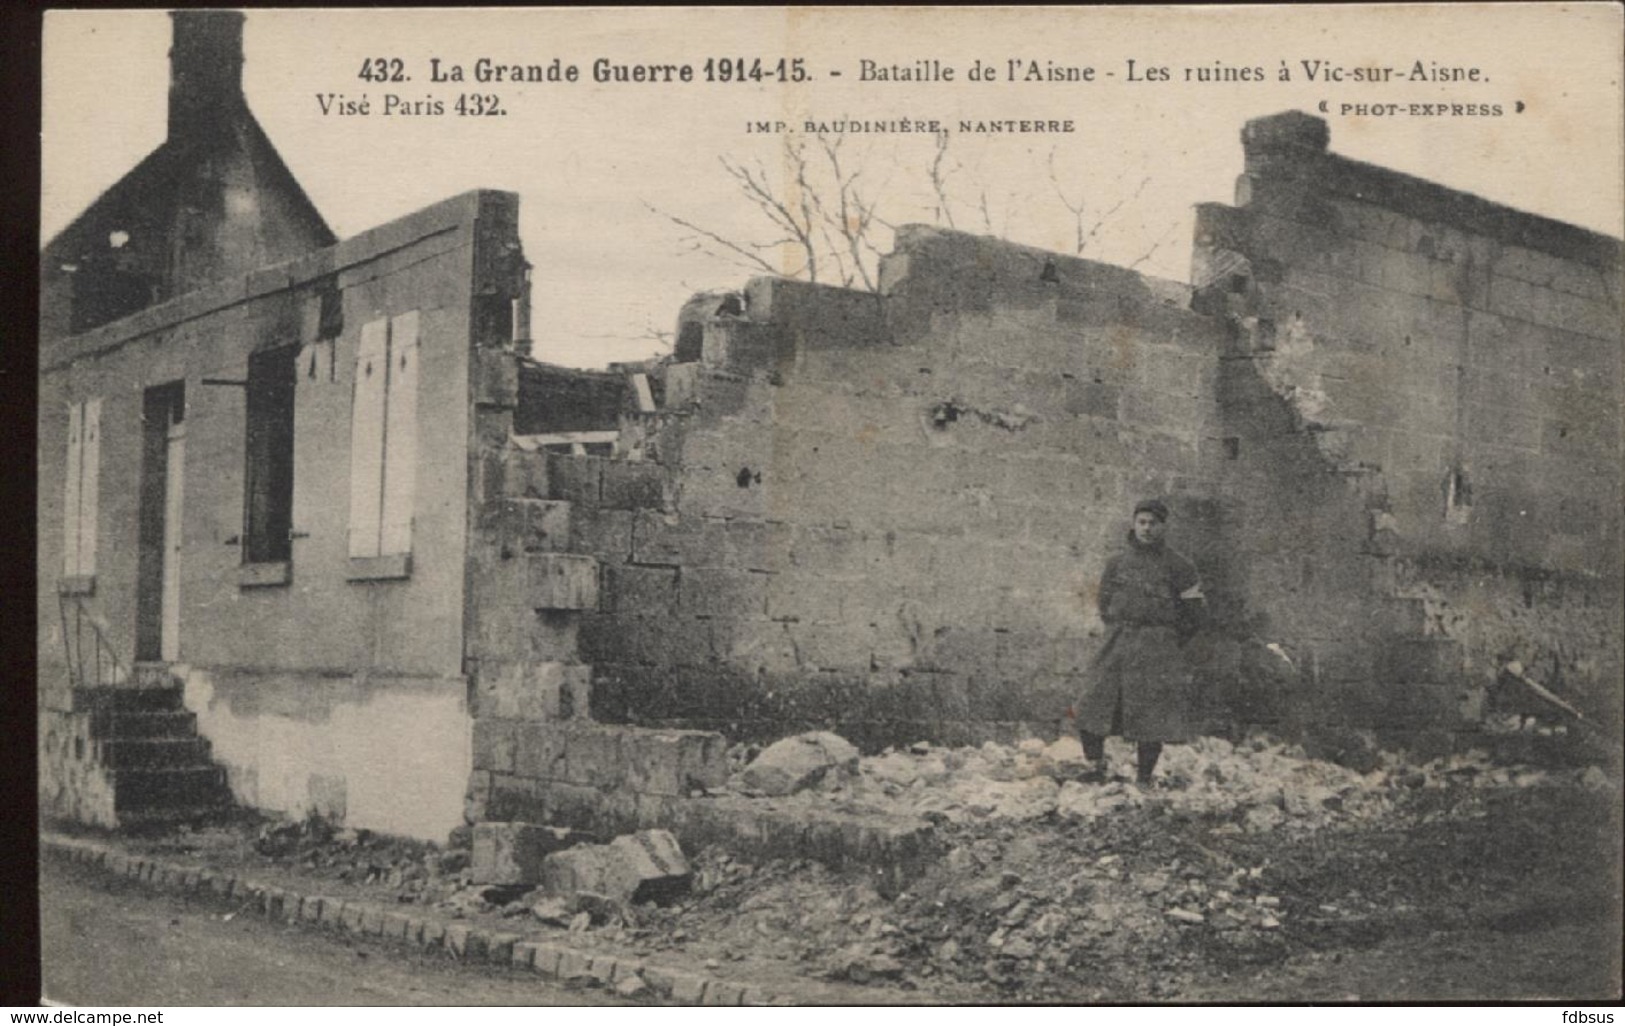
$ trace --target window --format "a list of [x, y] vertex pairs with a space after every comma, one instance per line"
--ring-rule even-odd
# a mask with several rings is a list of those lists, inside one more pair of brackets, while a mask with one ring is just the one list
[[294, 404], [297, 367], [297, 348], [285, 347], [250, 354], [247, 373], [243, 563], [285, 563], [291, 559], [294, 436]]
[[363, 325], [355, 370], [352, 416], [349, 551], [352, 561], [362, 561], [351, 577], [406, 576], [410, 569], [405, 557], [410, 553], [417, 460], [418, 313], [414, 311], [396, 317], [372, 321]]
[[97, 545], [97, 515], [99, 495], [99, 453], [101, 398], [74, 403], [69, 406], [68, 448], [64, 498], [64, 549], [63, 578], [82, 580], [94, 577]]

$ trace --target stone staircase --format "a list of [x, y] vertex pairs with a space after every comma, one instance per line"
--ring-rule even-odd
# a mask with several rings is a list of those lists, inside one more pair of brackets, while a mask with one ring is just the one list
[[197, 735], [195, 714], [184, 709], [181, 686], [163, 666], [138, 665], [133, 683], [72, 687], [59, 707], [41, 709], [41, 811], [44, 816], [113, 829], [187, 822], [218, 816], [233, 807], [223, 769], [211, 760], [211, 743]]

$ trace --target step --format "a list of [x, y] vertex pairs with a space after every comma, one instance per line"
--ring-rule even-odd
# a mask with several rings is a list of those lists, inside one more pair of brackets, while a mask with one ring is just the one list
[[137, 662], [133, 668], [134, 686], [141, 688], [166, 688], [180, 685], [169, 663], [154, 661], [148, 662]]
[[96, 743], [93, 756], [100, 764], [110, 769], [179, 768], [209, 766], [211, 743], [204, 738], [115, 738]]
[[171, 712], [183, 709], [183, 693], [181, 688], [175, 686], [154, 687], [98, 686], [72, 688], [72, 711]]
[[196, 715], [188, 711], [130, 712], [108, 710], [90, 713], [90, 737], [99, 740], [146, 738], [186, 739], [196, 736]]
[[118, 829], [128, 831], [149, 828], [168, 828], [182, 823], [195, 824], [223, 819], [234, 811], [235, 806], [225, 799], [216, 803], [122, 810], [116, 813]]
[[114, 790], [114, 808], [121, 816], [128, 810], [218, 805], [227, 799], [224, 769], [215, 765], [164, 769], [121, 769], [107, 771]]

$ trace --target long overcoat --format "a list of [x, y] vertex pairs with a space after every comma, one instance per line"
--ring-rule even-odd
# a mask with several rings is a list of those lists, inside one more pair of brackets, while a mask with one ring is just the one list
[[1075, 708], [1078, 729], [1102, 736], [1117, 734], [1134, 741], [1179, 742], [1191, 740], [1196, 728], [1191, 667], [1183, 647], [1200, 609], [1200, 579], [1191, 561], [1162, 544], [1143, 545], [1130, 536], [1128, 548], [1108, 561], [1099, 587], [1099, 610], [1108, 630], [1107, 640], [1085, 673], [1083, 691]]

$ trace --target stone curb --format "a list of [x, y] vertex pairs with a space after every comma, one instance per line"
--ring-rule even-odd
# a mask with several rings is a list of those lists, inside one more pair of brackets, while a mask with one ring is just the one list
[[394, 907], [300, 892], [201, 867], [130, 854], [106, 843], [42, 832], [41, 850], [159, 890], [198, 894], [251, 907], [269, 919], [310, 928], [339, 931], [446, 952], [453, 958], [526, 968], [545, 979], [561, 982], [590, 979], [609, 990], [635, 976], [641, 978], [653, 994], [679, 1005], [732, 1006], [796, 1005], [794, 997], [686, 970], [671, 969], [604, 952], [581, 950], [550, 940], [531, 939], [519, 933], [494, 930], [424, 911], [403, 912]]

